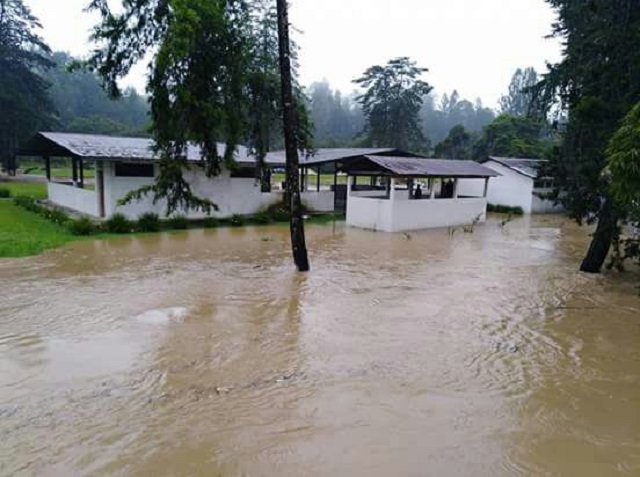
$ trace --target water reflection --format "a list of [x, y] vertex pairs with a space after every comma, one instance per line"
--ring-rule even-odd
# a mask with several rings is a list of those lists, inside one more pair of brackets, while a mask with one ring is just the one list
[[376, 234], [332, 224], [307, 228], [314, 272], [301, 276], [291, 269], [287, 227], [206, 230], [85, 242], [32, 259], [0, 262], [0, 315], [0, 432], [1, 474], [254, 475], [603, 475], [640, 472], [640, 393], [639, 302], [632, 278], [583, 276], [574, 271], [587, 241], [586, 233], [556, 217], [521, 218], [504, 226], [496, 219], [470, 233], [431, 230], [407, 235]]

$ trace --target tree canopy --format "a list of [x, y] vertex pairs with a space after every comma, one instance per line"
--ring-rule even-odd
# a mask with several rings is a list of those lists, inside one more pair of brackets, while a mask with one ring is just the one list
[[546, 121], [535, 118], [519, 117], [502, 114], [484, 128], [479, 138], [474, 145], [473, 158], [477, 160], [481, 160], [489, 156], [514, 157], [542, 159], [551, 144], [551, 139]]
[[533, 109], [535, 105], [533, 89], [539, 80], [536, 70], [532, 66], [524, 69], [518, 68], [511, 79], [507, 94], [502, 96], [500, 100], [500, 105], [501, 113], [513, 116], [531, 116], [535, 115]]
[[419, 78], [429, 70], [418, 66], [406, 56], [390, 60], [385, 66], [373, 66], [366, 70], [361, 78], [354, 80], [356, 84], [364, 88], [365, 92], [358, 97], [365, 119], [365, 127], [363, 132], [369, 145], [380, 147], [392, 147], [405, 150], [419, 150], [425, 147], [425, 139], [421, 128], [420, 111], [425, 96], [432, 90], [432, 86]]
[[568, 114], [568, 122], [564, 130], [562, 143], [553, 156], [549, 172], [556, 178], [558, 197], [576, 220], [598, 218], [598, 227], [581, 269], [588, 272], [599, 272], [604, 262], [617, 228], [618, 220], [626, 212], [616, 209], [609, 199], [608, 185], [602, 173], [606, 162], [605, 150], [621, 120], [640, 99], [640, 6], [636, 0], [591, 0], [587, 1], [547, 0], [559, 15], [553, 33], [564, 40], [565, 46], [563, 61], [551, 67], [537, 88], [537, 100], [547, 107], [558, 101]]
[[39, 129], [53, 123], [53, 107], [47, 92], [49, 85], [42, 75], [52, 66], [49, 48], [36, 32], [41, 27], [36, 18], [22, 0], [0, 0], [0, 160], [5, 168], [10, 171], [15, 170], [15, 153], [19, 142], [27, 138]]

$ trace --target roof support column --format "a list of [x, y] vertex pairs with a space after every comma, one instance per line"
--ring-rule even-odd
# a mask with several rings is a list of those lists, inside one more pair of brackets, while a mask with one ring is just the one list
[[389, 199], [391, 202], [395, 201], [395, 197], [396, 193], [395, 189], [396, 181], [394, 177], [390, 177], [390, 181]]
[[47, 181], [50, 182], [51, 182], [51, 161], [49, 156], [44, 156], [45, 165], [46, 177]]
[[317, 174], [316, 178], [317, 192], [320, 192], [321, 182], [321, 169], [322, 168], [318, 167], [316, 172]]
[[484, 189], [483, 197], [486, 198], [487, 198], [488, 194], [489, 180], [491, 179], [487, 177], [485, 180]]
[[459, 179], [455, 178], [457, 179], [454, 179], [453, 190], [453, 199], [458, 199]]
[[80, 158], [79, 161], [79, 187], [83, 189], [84, 187], [84, 163], [82, 158]]
[[349, 197], [351, 196], [352, 188], [352, 184], [355, 177], [348, 175], [347, 178], [347, 197]]
[[431, 178], [429, 179], [430, 189], [430, 199], [433, 200], [436, 198], [436, 192], [435, 187], [436, 183], [435, 178]]
[[72, 156], [72, 182], [74, 187], [77, 187], [78, 181], [78, 175], [77, 160], [75, 156]]

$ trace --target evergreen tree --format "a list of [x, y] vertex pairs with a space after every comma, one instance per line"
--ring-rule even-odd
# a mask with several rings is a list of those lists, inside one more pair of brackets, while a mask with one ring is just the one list
[[508, 94], [501, 97], [500, 101], [501, 113], [513, 116], [524, 116], [533, 115], [534, 97], [532, 89], [538, 82], [538, 74], [534, 68], [529, 67], [523, 70], [519, 67], [513, 75], [508, 91]]
[[364, 132], [368, 143], [372, 146], [381, 147], [392, 147], [405, 150], [419, 150], [425, 147], [425, 139], [422, 132], [419, 113], [425, 96], [431, 91], [432, 87], [420, 78], [428, 69], [417, 67], [415, 62], [406, 57], [390, 60], [386, 66], [374, 66], [365, 71], [361, 78], [353, 81], [366, 90], [358, 99], [362, 107], [366, 123]]
[[48, 58], [50, 50], [36, 31], [40, 26], [37, 19], [24, 4], [22, 0], [0, 0], [0, 162], [9, 173], [14, 173], [16, 168], [15, 156], [18, 145], [38, 130], [51, 124], [53, 117], [53, 107], [47, 93], [48, 85], [42, 75], [53, 65]]
[[569, 114], [561, 146], [555, 150], [548, 172], [556, 178], [558, 197], [577, 221], [597, 220], [598, 225], [588, 252], [580, 269], [594, 274], [600, 271], [617, 232], [619, 219], [628, 211], [618, 209], [610, 199], [607, 181], [602, 173], [606, 159], [605, 150], [620, 121], [640, 98], [640, 4], [635, 0], [546, 0], [557, 11], [558, 19], [553, 32], [565, 42], [564, 60], [552, 67], [537, 88], [537, 100], [543, 106], [548, 107], [559, 99], [563, 108]]

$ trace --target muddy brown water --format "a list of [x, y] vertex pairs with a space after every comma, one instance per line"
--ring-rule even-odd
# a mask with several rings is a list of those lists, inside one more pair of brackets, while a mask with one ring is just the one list
[[349, 229], [340, 224], [307, 226], [313, 272], [303, 277], [292, 270], [285, 227], [199, 231], [79, 243], [29, 259], [0, 261], [0, 475], [289, 475], [578, 476], [640, 475], [640, 299], [636, 290], [637, 276], [584, 276], [575, 271], [588, 239], [585, 231], [555, 216], [514, 221], [502, 229], [495, 219], [470, 234], [427, 231], [409, 237]]

